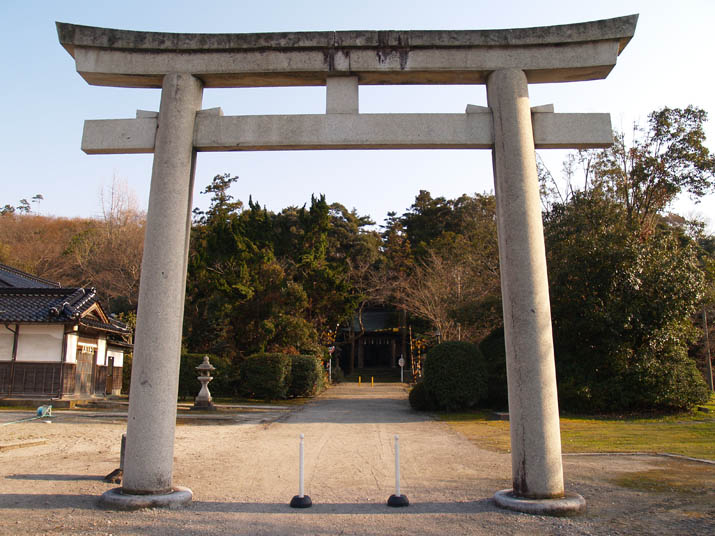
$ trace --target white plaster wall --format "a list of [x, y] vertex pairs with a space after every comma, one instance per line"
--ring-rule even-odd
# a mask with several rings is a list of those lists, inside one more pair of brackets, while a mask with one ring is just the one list
[[76, 355], [77, 349], [78, 337], [77, 333], [72, 333], [67, 335], [66, 363], [76, 363]]
[[28, 362], [46, 362], [61, 361], [64, 325], [20, 325], [17, 354], [17, 361]]
[[106, 366], [107, 362], [106, 361], [106, 338], [99, 338], [97, 342], [98, 344], [96, 359], [96, 364]]
[[108, 349], [107, 353], [108, 357], [114, 357], [114, 367], [123, 367], [123, 357], [124, 353], [123, 350], [115, 349]]
[[0, 361], [10, 361], [12, 358], [12, 351], [13, 347], [14, 335], [11, 331], [7, 330], [4, 326], [0, 325]]

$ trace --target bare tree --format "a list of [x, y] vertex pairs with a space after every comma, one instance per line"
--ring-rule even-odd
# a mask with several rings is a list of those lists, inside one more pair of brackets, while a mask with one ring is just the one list
[[440, 335], [441, 340], [479, 340], [494, 327], [494, 319], [489, 319], [484, 315], [477, 315], [475, 311], [497, 293], [499, 286], [498, 264], [495, 258], [485, 257], [480, 251], [469, 248], [460, 256], [447, 252], [439, 252], [430, 248], [426, 259], [417, 265], [409, 276], [395, 281], [397, 303], [413, 314], [431, 322]]

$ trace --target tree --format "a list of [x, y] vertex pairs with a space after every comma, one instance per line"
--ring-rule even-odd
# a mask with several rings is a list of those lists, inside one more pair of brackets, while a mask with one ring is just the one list
[[[31, 211], [31, 205], [26, 198], [22, 198], [17, 206], [6, 204], [0, 209], [0, 216], [8, 214], [12, 214], [16, 212], [20, 214], [29, 214]], [[38, 203], [45, 198], [40, 194], [35, 194], [31, 200], [34, 203]]]
[[63, 253], [65, 262], [50, 271], [57, 279], [84, 286], [96, 286], [107, 300], [112, 311], [125, 312], [133, 310], [137, 307], [145, 224], [145, 215], [138, 209], [135, 197], [125, 182], [114, 177], [111, 185], [100, 192], [102, 218], [86, 220], [84, 227], [72, 236]]
[[238, 339], [235, 331], [237, 308], [253, 297], [255, 291], [249, 270], [249, 261], [256, 262], [260, 251], [244, 238], [239, 217], [240, 201], [235, 202], [228, 192], [229, 186], [239, 178], [226, 174], [215, 176], [212, 182], [201, 194], [212, 194], [210, 207], [206, 212], [195, 210], [195, 223], [192, 233], [188, 267], [184, 330], [186, 343], [191, 351], [240, 356], [245, 347], [244, 342]]
[[432, 324], [443, 340], [470, 340], [477, 341], [499, 323], [499, 279], [494, 196], [488, 195], [462, 196], [451, 201], [443, 198], [432, 199], [429, 192], [421, 190], [410, 210], [401, 217], [391, 216], [383, 236], [391, 276], [392, 302]]
[[125, 184], [115, 179], [108, 190], [108, 194], [102, 193], [103, 218], [60, 218], [37, 215], [30, 210], [31, 203], [38, 203], [44, 199], [40, 193], [33, 196], [31, 202], [26, 201], [16, 210], [2, 212], [0, 230], [0, 257], [3, 262], [44, 278], [60, 282], [66, 286], [95, 286], [101, 294], [103, 303], [111, 312], [126, 312], [136, 308], [144, 231], [144, 215], [138, 210], [131, 194]]
[[704, 125], [707, 113], [691, 106], [685, 109], [664, 108], [650, 114], [646, 127], [635, 125], [630, 146], [622, 133], [615, 132], [615, 144], [607, 150], [578, 151], [565, 160], [563, 189], [543, 165], [539, 167], [546, 208], [545, 223], [557, 365], [563, 399], [575, 404], [617, 408], [672, 408], [689, 406], [703, 397], [702, 384], [687, 353], [697, 335], [693, 321], [695, 314], [713, 293], [713, 254], [708, 254], [702, 225], [665, 212], [675, 197], [686, 192], [696, 201], [714, 188], [715, 159], [705, 145]]
[[554, 205], [545, 218], [545, 233], [549, 271], [554, 340], [560, 399], [566, 407], [591, 411], [596, 410], [672, 409], [691, 407], [707, 396], [703, 381], [687, 351], [696, 336], [691, 319], [704, 292], [704, 278], [693, 241], [685, 241], [668, 227], [657, 229], [650, 240], [643, 240], [638, 224], [629, 218], [627, 208], [598, 188], [587, 192], [575, 192], [568, 203]]
[[[634, 125], [631, 146], [627, 144], [626, 136], [620, 132], [614, 132], [614, 144], [609, 149], [581, 151], [568, 157], [564, 164], [565, 189], [560, 188], [549, 171], [542, 164], [539, 168], [543, 192], [555, 202], [565, 203], [578, 190], [588, 192], [593, 189], [599, 189], [624, 206], [628, 219], [636, 223], [642, 232], [648, 233], [652, 231], [658, 214], [662, 214], [677, 196], [686, 191], [695, 201], [714, 189], [715, 158], [704, 144], [706, 139], [704, 127], [708, 114], [703, 110], [689, 105], [686, 109], [665, 107], [650, 114], [646, 126]], [[577, 171], [581, 167], [583, 186], [579, 187], [575, 184]]]
[[339, 205], [329, 206], [324, 196], [312, 197], [310, 207], [289, 207], [275, 215], [250, 198], [247, 210], [229, 194], [229, 188], [238, 178], [225, 174], [216, 176], [204, 192], [212, 195], [211, 205], [205, 213], [197, 210], [190, 255], [185, 316], [185, 342], [192, 351], [210, 351], [238, 358], [256, 352], [273, 351], [315, 353], [319, 351], [320, 335], [334, 329], [337, 324], [351, 316], [361, 296], [354, 267], [362, 260], [376, 256], [379, 243], [373, 233], [364, 232], [362, 228], [373, 223]]

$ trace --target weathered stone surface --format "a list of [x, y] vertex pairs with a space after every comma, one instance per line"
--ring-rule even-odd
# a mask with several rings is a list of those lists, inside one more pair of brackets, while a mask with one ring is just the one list
[[329, 77], [326, 81], [326, 113], [357, 114], [359, 111], [359, 94], [358, 77], [354, 76], [346, 77]]
[[616, 18], [572, 24], [525, 28], [484, 30], [338, 31], [314, 32], [287, 32], [240, 34], [197, 34], [135, 31], [94, 27], [57, 22], [59, 42], [71, 53], [78, 46], [153, 51], [166, 50], [179, 51], [324, 48], [322, 47], [353, 48], [377, 47], [381, 48], [495, 46], [530, 46], [551, 43], [570, 43], [603, 40], [619, 40], [623, 49], [633, 35], [638, 14]]
[[[342, 114], [243, 116], [228, 116], [202, 111], [197, 114], [194, 146], [198, 151], [375, 149], [488, 149], [494, 145], [492, 116], [488, 108], [477, 113], [457, 114]], [[534, 143], [536, 148], [586, 149], [606, 147], [612, 145], [612, 132], [609, 114], [555, 114], [535, 112], [533, 116]], [[85, 120], [82, 149], [88, 154], [150, 153], [154, 151], [154, 141], [157, 124], [157, 119]]]
[[100, 507], [113, 510], [137, 510], [147, 508], [168, 508], [172, 509], [181, 508], [191, 502], [193, 494], [190, 489], [177, 486], [167, 493], [144, 495], [137, 495], [127, 494], [123, 492], [122, 488], [116, 488], [109, 490], [102, 495], [99, 500]]
[[566, 492], [563, 497], [551, 499], [529, 499], [515, 496], [510, 489], [498, 491], [494, 496], [495, 501], [498, 506], [507, 509], [535, 515], [562, 516], [571, 516], [581, 514], [586, 508], [586, 503], [584, 499], [581, 495], [571, 492]]
[[124, 493], [140, 495], [168, 493], [172, 488], [173, 453], [186, 272], [192, 196], [195, 153], [193, 149], [193, 134], [196, 112], [201, 106], [202, 88], [199, 80], [188, 74], [170, 74], [165, 77], [162, 94], [150, 193], [138, 305], [127, 434], [123, 487]]
[[205, 87], [242, 87], [261, 86], [324, 85], [327, 78], [335, 74], [348, 74], [359, 77], [360, 84], [452, 84], [485, 83], [489, 73], [497, 69], [512, 68], [524, 70], [530, 83], [599, 79], [608, 75], [617, 58], [634, 33], [638, 15], [570, 25], [501, 30], [434, 31], [368, 31], [238, 34], [179, 34], [118, 30], [57, 23], [58, 35], [61, 43], [75, 59], [78, 72], [91, 84], [130, 87], [161, 87], [162, 75], [171, 72], [191, 73], [201, 79]]
[[[140, 119], [94, 120], [86, 121], [82, 137], [81, 148], [86, 154], [125, 154], [150, 153], [154, 152], [156, 133], [158, 126], [158, 117], [148, 117], [142, 114]], [[100, 151], [100, 147], [105, 149]]]
[[564, 493], [558, 407], [549, 296], [539, 190], [526, 76], [519, 70], [502, 70], [492, 73], [487, 84], [488, 101], [494, 117], [495, 141], [493, 156], [497, 219], [506, 356], [512, 459], [513, 491], [519, 497], [539, 499], [562, 497]]

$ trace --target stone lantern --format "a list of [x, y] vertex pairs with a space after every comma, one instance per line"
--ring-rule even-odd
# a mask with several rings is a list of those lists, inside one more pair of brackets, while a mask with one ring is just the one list
[[208, 388], [208, 383], [214, 378], [210, 375], [216, 368], [210, 364], [208, 356], [204, 356], [203, 361], [199, 366], [195, 367], [198, 371], [199, 375], [197, 378], [201, 384], [201, 388], [196, 398], [192, 409], [211, 410], [216, 410], [216, 408], [212, 401], [212, 398]]

